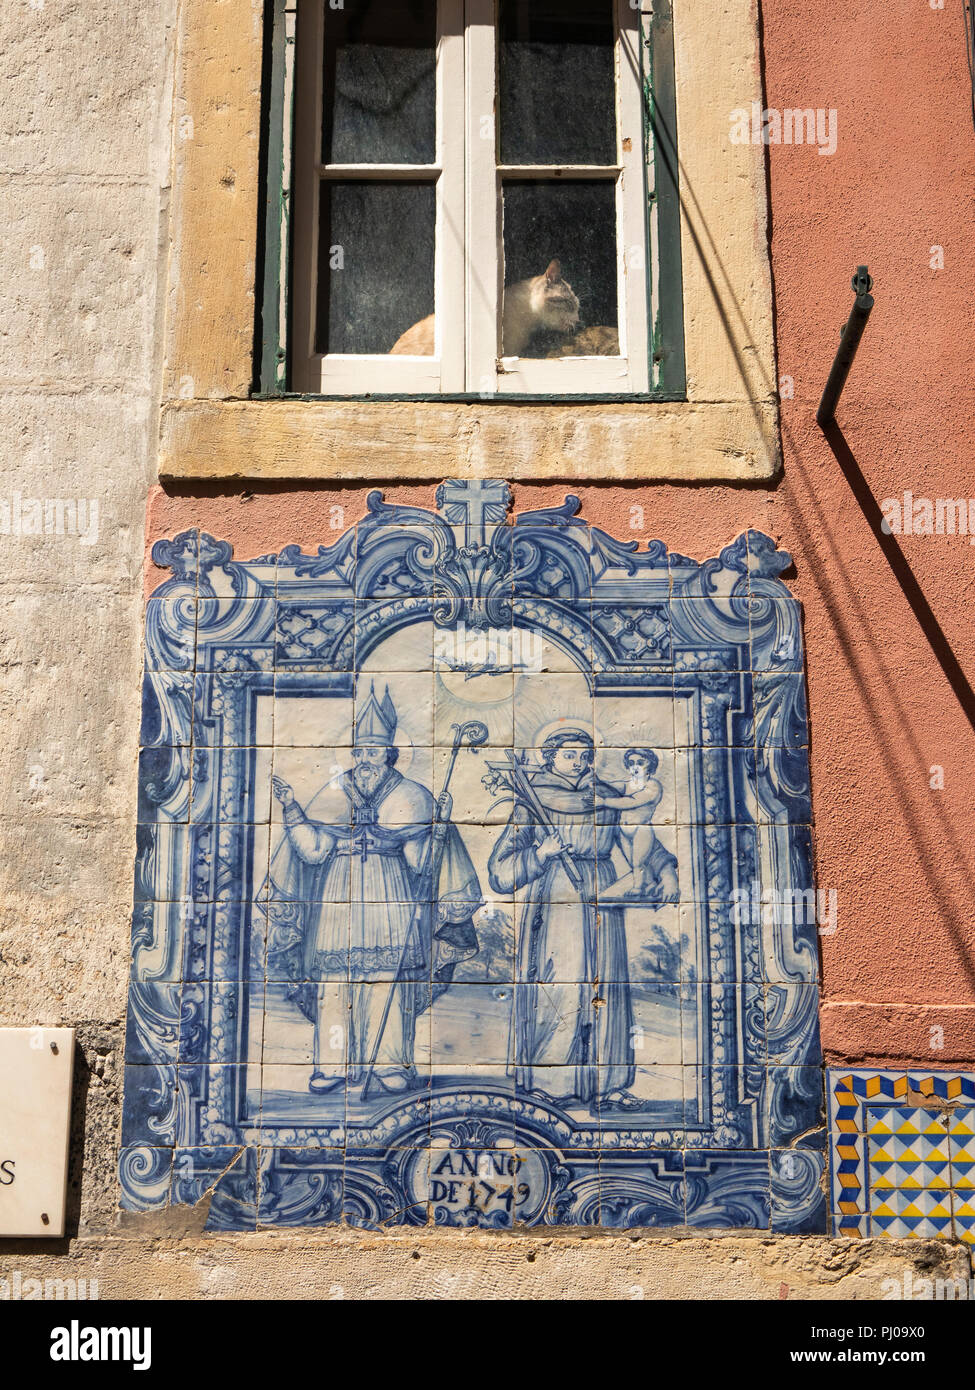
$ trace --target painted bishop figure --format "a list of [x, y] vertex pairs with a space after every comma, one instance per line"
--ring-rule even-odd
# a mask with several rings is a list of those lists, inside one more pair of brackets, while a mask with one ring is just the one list
[[[282, 806], [285, 834], [270, 866], [271, 898], [294, 903], [301, 917], [304, 979], [315, 985], [313, 1064], [308, 1088], [315, 1094], [363, 1084], [370, 1073], [377, 1090], [402, 1093], [423, 1084], [414, 1060], [416, 1019], [449, 984], [456, 964], [478, 952], [472, 917], [482, 903], [477, 876], [457, 829], [449, 821], [449, 804], [437, 807], [428, 788], [397, 771], [396, 711], [387, 690], [380, 701], [373, 686], [356, 722], [353, 766], [329, 783], [302, 809], [285, 780], [272, 778], [273, 791]], [[443, 856], [432, 854], [433, 833], [445, 836]], [[439, 861], [438, 883], [432, 884], [431, 864]]]

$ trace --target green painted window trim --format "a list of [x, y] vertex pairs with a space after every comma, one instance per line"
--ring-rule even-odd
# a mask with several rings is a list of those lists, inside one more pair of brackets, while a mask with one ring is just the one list
[[648, 322], [652, 323], [650, 375], [655, 394], [686, 399], [686, 373], [684, 343], [680, 211], [673, 17], [671, 0], [656, 0], [641, 47], [644, 58], [644, 123], [647, 157], [643, 167], [654, 172], [655, 187], [648, 194], [646, 232], [649, 251], [652, 204], [655, 200], [660, 267], [657, 279], [657, 304], [649, 303]]
[[[646, 186], [645, 246], [648, 266], [652, 266], [651, 225], [655, 215], [659, 264], [653, 303], [653, 274], [648, 276], [648, 311], [651, 390], [647, 394], [539, 396], [458, 394], [413, 395], [364, 393], [359, 399], [446, 401], [565, 401], [569, 403], [640, 401], [678, 401], [686, 399], [679, 186], [672, 0], [654, 0], [652, 12], [645, 15], [641, 40], [645, 151], [645, 179], [652, 168], [655, 186]], [[293, 12], [288, 0], [266, 0], [260, 217], [258, 232], [257, 319], [255, 329], [255, 397], [265, 399], [291, 395], [287, 344], [291, 296], [291, 169], [286, 167], [286, 150], [290, 159], [294, 118], [293, 84], [286, 80], [294, 48]], [[306, 399], [357, 399], [348, 397], [302, 396]]]
[[262, 136], [257, 264], [260, 283], [256, 286], [257, 320], [255, 328], [255, 397], [274, 397], [288, 394], [289, 380], [287, 349], [288, 313], [282, 313], [282, 304], [290, 304], [291, 225], [290, 212], [292, 173], [285, 166], [285, 150], [292, 147], [292, 141], [285, 138], [287, 128], [293, 129], [294, 102], [286, 99], [286, 70], [289, 46], [287, 0], [266, 0], [262, 89]]

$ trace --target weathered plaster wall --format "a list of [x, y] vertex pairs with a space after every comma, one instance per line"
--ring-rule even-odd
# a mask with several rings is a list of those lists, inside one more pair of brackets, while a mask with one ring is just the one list
[[[14, 1], [0, 7], [0, 385], [0, 500], [8, 506], [7, 533], [0, 536], [0, 1018], [5, 1023], [72, 1023], [80, 1032], [77, 1144], [86, 1144], [83, 1180], [80, 1147], [73, 1158], [68, 1219], [78, 1220], [79, 1187], [84, 1184], [84, 1224], [105, 1228], [115, 1202], [109, 1153], [115, 1142], [131, 896], [137, 719], [133, 698], [140, 672], [140, 575], [145, 491], [154, 468], [156, 275], [169, 137], [165, 79], [169, 60], [169, 6], [143, 3], [125, 8], [100, 0], [79, 6], [66, 0]], [[84, 502], [88, 535], [24, 534], [32, 500]]]
[[[764, 9], [765, 76], [771, 105], [837, 108], [838, 153], [780, 147], [768, 151], [780, 373], [794, 377], [795, 397], [781, 403], [785, 476], [775, 488], [563, 486], [517, 488], [517, 507], [542, 506], [578, 491], [585, 517], [620, 536], [663, 537], [674, 549], [704, 557], [750, 525], [769, 532], [797, 557], [793, 590], [805, 603], [819, 884], [838, 890], [839, 930], [823, 942], [824, 1043], [832, 1060], [971, 1065], [975, 1050], [975, 984], [969, 790], [975, 770], [975, 738], [812, 415], [851, 299], [846, 284], [855, 263], [867, 260], [877, 278], [877, 304], [840, 412], [847, 442], [875, 497], [973, 494], [971, 191], [975, 160], [959, 4], [842, 7], [775, 0]], [[0, 8], [0, 220], [0, 418], [3, 422], [2, 497], [98, 499], [99, 538], [0, 536], [3, 743], [0, 761], [0, 1023], [75, 1023], [81, 1044], [69, 1223], [93, 1234], [112, 1229], [131, 884], [140, 645], [143, 506], [154, 468], [156, 285], [169, 137], [168, 12], [145, 2], [129, 8], [48, 0], [42, 9], [18, 1]], [[78, 1241], [69, 1251], [0, 1244], [4, 1268], [104, 1277], [104, 1291], [214, 1295], [255, 1292], [290, 1295], [298, 1250], [306, 1289], [366, 1294], [619, 1296], [636, 1283], [653, 1293], [778, 1297], [782, 1283], [794, 1294], [877, 1297], [880, 1279], [941, 1256], [944, 1248], [807, 1239], [665, 1241], [461, 1238], [156, 1238], [135, 1224], [126, 1237]], [[196, 523], [235, 542], [239, 557], [292, 541], [323, 542], [327, 502], [345, 505], [347, 523], [363, 512], [365, 488], [242, 496], [183, 491], [152, 496], [150, 539]], [[949, 642], [975, 678], [972, 569], [967, 537], [904, 537], [901, 544]], [[432, 499], [428, 485], [389, 488], [389, 500]], [[945, 269], [930, 269], [931, 246], [944, 247]], [[931, 766], [944, 767], [944, 790], [929, 787]], [[931, 1026], [944, 1027], [943, 1049], [931, 1050]], [[631, 529], [632, 505], [645, 508], [643, 528]]]
[[[854, 19], [838, 2], [819, 5], [815, 24], [797, 0], [767, 6], [765, 17], [767, 100], [771, 106], [831, 106], [838, 111], [839, 145], [833, 158], [783, 147], [769, 151], [780, 372], [795, 376], [796, 398], [782, 407], [786, 479], [769, 497], [773, 529], [797, 558], [796, 592], [806, 605], [819, 878], [840, 893], [840, 929], [824, 942], [823, 1046], [834, 1059], [913, 1059], [933, 1065], [970, 1064], [975, 1052], [975, 906], [969, 790], [975, 768], [975, 735], [873, 538], [841, 465], [814, 424], [813, 409], [850, 302], [848, 278], [857, 263], [867, 261], [876, 278], [877, 304], [838, 415], [848, 449], [874, 497], [967, 497], [974, 494], [975, 383], [966, 367], [975, 344], [970, 292], [975, 266], [971, 227], [975, 154], [961, 5], [948, 0], [943, 10], [904, 3], [859, 7]], [[901, 536], [900, 545], [969, 681], [975, 680], [974, 573], [969, 537]], [[944, 249], [944, 270], [932, 270], [929, 260], [935, 247]], [[944, 768], [944, 790], [930, 787], [932, 766]], [[944, 1050], [932, 1048], [934, 1026], [944, 1026]]]

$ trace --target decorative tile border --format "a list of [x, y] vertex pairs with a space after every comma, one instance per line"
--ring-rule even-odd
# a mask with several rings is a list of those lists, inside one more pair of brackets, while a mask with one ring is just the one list
[[[236, 562], [228, 543], [194, 530], [155, 545], [152, 557], [174, 573], [148, 603], [135, 902], [121, 1173], [124, 1206], [144, 1209], [212, 1191], [211, 1228], [312, 1224], [649, 1225], [796, 1231], [825, 1229], [823, 1106], [805, 700], [798, 605], [779, 578], [791, 558], [753, 530], [704, 563], [613, 538], [576, 517], [577, 499], [509, 521], [506, 483], [447, 482], [434, 512], [369, 500], [368, 517], [330, 546]], [[626, 755], [651, 751], [660, 788], [638, 865], [613, 799], [629, 786]], [[540, 745], [569, 725], [589, 748], [592, 806], [546, 773]], [[549, 825], [561, 825], [574, 857], [564, 875], [543, 872], [520, 828]], [[385, 748], [381, 803], [351, 777], [364, 744]], [[439, 843], [440, 878], [424, 877], [428, 843]], [[371, 942], [401, 932], [388, 962]], [[453, 804], [437, 819], [447, 768]], [[297, 788], [294, 810], [281, 800], [281, 783]], [[328, 1054], [337, 1019], [343, 1053]]]
[[831, 1146], [831, 1208], [837, 1233], [850, 1236], [939, 1237], [963, 1240], [975, 1246], [975, 1072], [889, 1071], [830, 1069], [828, 1075]]

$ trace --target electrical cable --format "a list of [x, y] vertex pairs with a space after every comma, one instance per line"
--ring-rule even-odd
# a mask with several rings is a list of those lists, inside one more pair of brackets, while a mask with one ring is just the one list
[[972, 0], [966, 0], [963, 5], [966, 39], [966, 54], [970, 78], [971, 92], [971, 105], [973, 124], [975, 126], [975, 18], [972, 11]]

